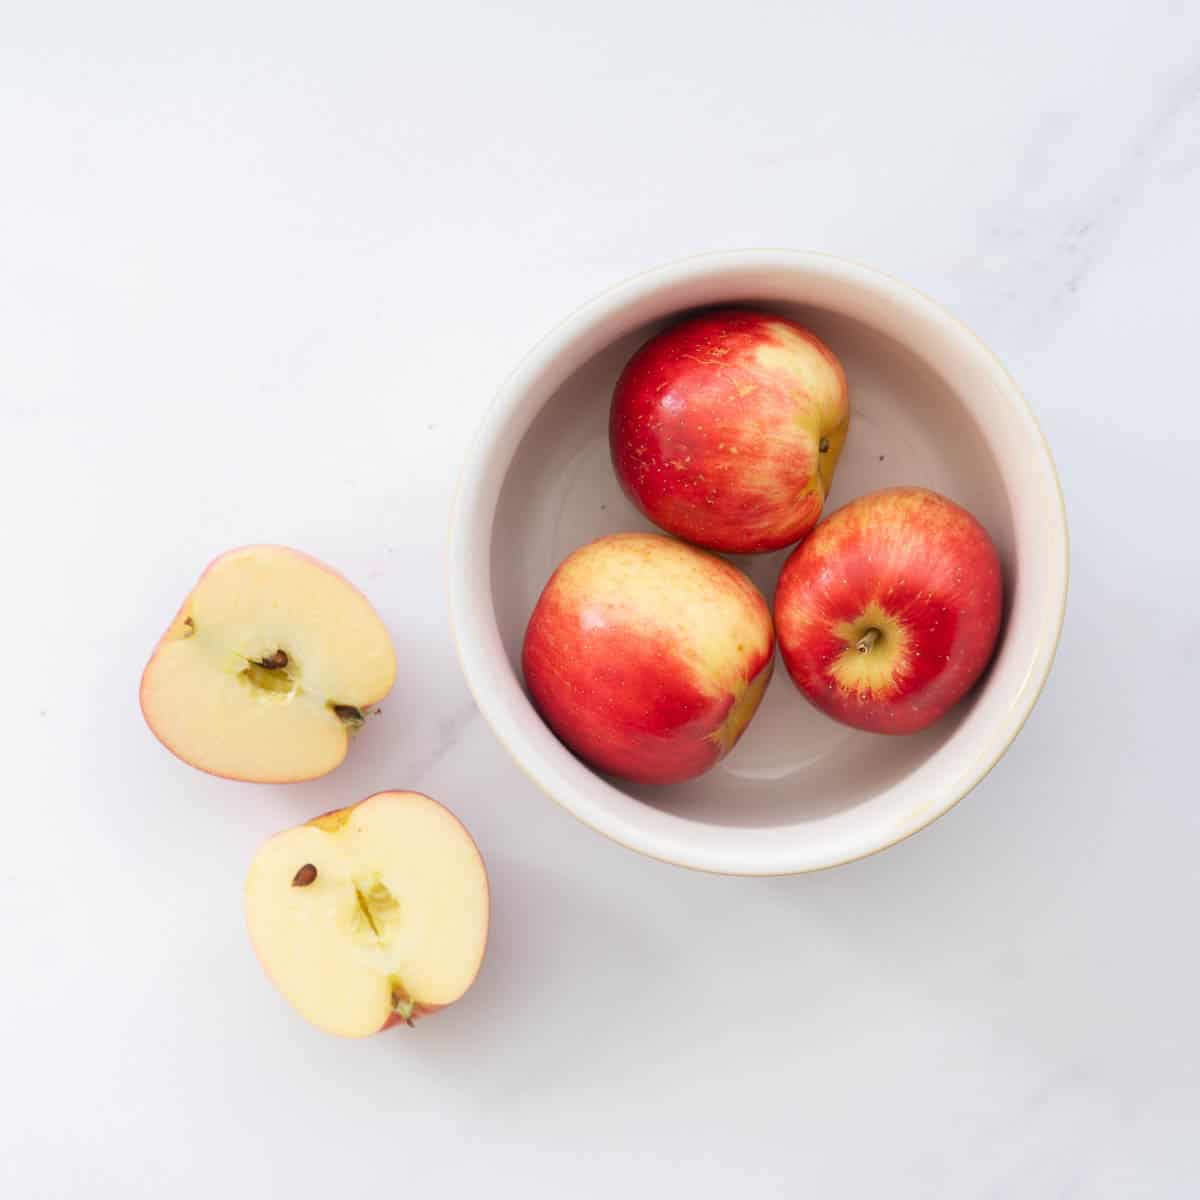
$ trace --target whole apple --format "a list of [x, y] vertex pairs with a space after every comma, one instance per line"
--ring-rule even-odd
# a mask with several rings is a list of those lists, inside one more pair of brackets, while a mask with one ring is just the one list
[[916, 488], [893, 488], [858, 498], [828, 518], [787, 558], [775, 596], [775, 617], [783, 660], [793, 681], [814, 705], [844, 724], [879, 733], [902, 734], [917, 732], [935, 722], [973, 686], [992, 656], [1000, 626], [1003, 583], [998, 555], [984, 528], [964, 509], [938, 493]]
[[633, 356], [616, 384], [610, 416], [610, 444], [615, 470], [625, 492], [646, 517], [663, 529], [698, 545], [728, 553], [755, 553], [784, 547], [806, 534], [818, 521], [849, 426], [849, 398], [844, 370], [832, 351], [802, 325], [765, 313], [727, 309], [694, 316], [654, 337]]
[[757, 708], [773, 670], [774, 642], [769, 607], [746, 575], [717, 557], [659, 534], [629, 534], [607, 536], [574, 552], [557, 569], [543, 591], [528, 624], [523, 647], [523, 671], [533, 701], [546, 722], [571, 750], [596, 768], [634, 781], [663, 784], [687, 780], [711, 768], [734, 746]]

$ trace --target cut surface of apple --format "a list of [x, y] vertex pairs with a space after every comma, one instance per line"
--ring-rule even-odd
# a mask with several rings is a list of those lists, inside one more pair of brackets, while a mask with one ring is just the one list
[[394, 682], [397, 661], [387, 629], [364, 596], [338, 573], [298, 551], [278, 546], [248, 546], [220, 556], [205, 571], [153, 653], [142, 678], [140, 700], [146, 721], [159, 740], [182, 760], [215, 775], [257, 782], [297, 781], [322, 776], [343, 762], [351, 734], [363, 723], [368, 707], [384, 698]]
[[461, 997], [475, 979], [486, 947], [489, 907], [487, 875], [474, 840], [455, 816], [435, 801], [417, 792], [379, 792], [351, 808], [342, 809], [275, 836], [260, 849], [250, 868], [244, 892], [249, 937], [266, 972], [291, 1005], [316, 1027], [343, 1037], [362, 1037], [442, 1008]]

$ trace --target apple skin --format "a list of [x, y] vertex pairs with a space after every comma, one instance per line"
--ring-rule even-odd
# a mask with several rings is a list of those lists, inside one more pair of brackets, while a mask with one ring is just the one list
[[779, 317], [751, 311], [724, 309], [693, 316], [655, 336], [632, 357], [616, 384], [610, 415], [610, 448], [616, 474], [627, 496], [649, 520], [664, 530], [696, 544], [725, 553], [759, 553], [787, 546], [806, 534], [819, 520], [849, 426], [849, 396], [843, 367], [829, 348], [802, 326]]
[[533, 702], [550, 727], [577, 756], [602, 771], [637, 782], [663, 784], [688, 780], [711, 768], [733, 747], [756, 710], [773, 670], [774, 638], [768, 604], [741, 571], [713, 555], [660, 534], [627, 534], [607, 536], [575, 551], [557, 569], [543, 591], [528, 624], [523, 647], [523, 671]]
[[[942, 717], [975, 683], [992, 657], [1000, 627], [1003, 587], [999, 557], [986, 531], [966, 510], [939, 494], [919, 488], [894, 488], [860, 497], [829, 517], [788, 557], [778, 582], [774, 610], [781, 652], [790, 677], [810, 702], [833, 718], [856, 728], [885, 734], [909, 734], [924, 729]], [[880, 631], [875, 641], [867, 634], [870, 628]]]

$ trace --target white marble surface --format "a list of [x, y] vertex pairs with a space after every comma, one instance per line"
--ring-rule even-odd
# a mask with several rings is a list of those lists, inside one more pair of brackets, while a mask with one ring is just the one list
[[[0, 913], [0, 1193], [7, 1197], [420, 1194], [558, 1196], [1194, 1197], [1200, 1189], [1197, 702], [1196, 276], [1200, 251], [1200, 12], [1182, 3], [661, 4], [612, 0], [586, 16], [559, 2], [500, 5], [26, 5], [7, 13], [0, 45], [0, 496], [3, 503], [6, 775]], [[480, 412], [518, 355], [565, 311], [626, 274], [690, 251], [785, 244], [851, 255], [911, 281], [967, 320], [996, 348], [1028, 392], [1058, 456], [1073, 527], [1073, 585], [1060, 661], [1037, 711], [1010, 754], [970, 798], [924, 834], [870, 861], [814, 877], [762, 881], [710, 878], [661, 867], [600, 840], [532, 789], [476, 717], [451, 651], [442, 584], [442, 539], [458, 462]], [[421, 787], [456, 808], [478, 836], [493, 874], [491, 955], [470, 997], [417, 1030], [344, 1045], [304, 1026], [263, 979], [242, 931], [241, 880], [252, 850], [271, 832], [384, 785]], [[404, 661], [399, 686], [344, 768], [326, 781], [279, 790], [210, 780], [169, 758], [142, 727], [134, 693], [146, 653], [201, 565], [226, 546], [262, 538], [300, 545], [360, 580], [390, 623]]]

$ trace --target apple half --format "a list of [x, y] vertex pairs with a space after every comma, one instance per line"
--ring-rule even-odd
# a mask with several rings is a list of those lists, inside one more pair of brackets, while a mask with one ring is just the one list
[[349, 808], [338, 810], [271, 838], [254, 857], [245, 886], [245, 910], [251, 942], [265, 971], [291, 1005], [317, 1028], [348, 1038], [363, 1037], [436, 1011], [460, 998], [474, 982], [486, 948], [490, 897], [485, 867], [473, 839], [458, 819], [439, 803], [417, 792], [380, 792]]
[[368, 708], [386, 696], [396, 677], [396, 659], [388, 631], [365, 597], [341, 575], [303, 553], [283, 546], [244, 546], [221, 556], [206, 569], [155, 649], [144, 672], [140, 692], [142, 712], [155, 737], [182, 760], [213, 775], [255, 782], [289, 782], [317, 778], [336, 768], [346, 756], [350, 736], [363, 724]]

